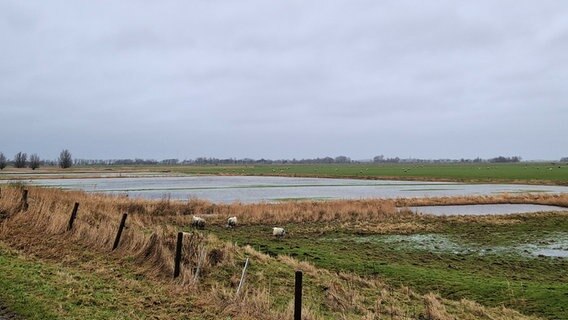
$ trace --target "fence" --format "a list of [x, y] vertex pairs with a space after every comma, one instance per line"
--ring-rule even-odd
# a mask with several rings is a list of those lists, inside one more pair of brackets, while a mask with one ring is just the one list
[[[294, 320], [301, 320], [302, 316], [302, 303], [303, 281], [303, 272], [300, 270], [296, 270], [294, 274], [295, 275], [294, 296]], [[183, 259], [183, 243], [186, 233], [182, 232], [178, 232], [176, 241], [174, 261], [173, 279], [178, 278], [181, 274], [181, 263]], [[110, 250], [114, 251], [119, 248], [124, 230], [126, 226], [126, 221], [128, 217], [128, 213], [124, 213], [121, 217], [114, 241]], [[75, 221], [79, 215], [80, 202], [75, 202], [68, 221], [66, 230], [64, 231], [69, 232], [73, 230]], [[23, 189], [18, 207], [20, 212], [25, 213], [29, 208], [29, 190]], [[250, 258], [247, 257], [244, 264], [239, 283], [237, 288], [236, 295], [238, 297], [245, 282], [247, 269], [249, 265]], [[0, 188], [0, 198], [2, 195], [2, 191]], [[190, 253], [186, 252], [184, 253], [187, 255]]]

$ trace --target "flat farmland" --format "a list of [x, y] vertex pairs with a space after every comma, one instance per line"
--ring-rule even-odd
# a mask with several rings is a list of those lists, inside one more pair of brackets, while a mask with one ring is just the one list
[[346, 164], [294, 164], [216, 165], [143, 165], [75, 166], [65, 170], [55, 167], [42, 167], [36, 170], [7, 168], [0, 173], [0, 179], [40, 178], [45, 177], [76, 177], [81, 178], [107, 176], [126, 176], [130, 174], [157, 175], [172, 174], [254, 176], [278, 176], [301, 177], [340, 178], [395, 180], [437, 181], [476, 183], [506, 183], [529, 184], [568, 185], [568, 163], [554, 162], [531, 163], [482, 163], [418, 164], [414, 163], [402, 164], [382, 164], [368, 163]]
[[564, 185], [568, 184], [568, 163], [545, 163], [491, 164], [487, 163], [475, 164], [345, 164], [325, 164], [291, 165], [281, 164], [277, 165], [219, 166], [212, 165], [206, 166], [183, 166], [169, 167], [172, 171], [190, 174], [258, 175], [343, 178], [411, 180], [432, 181], [448, 181], [477, 183], [515, 183], [538, 184], [553, 184]]

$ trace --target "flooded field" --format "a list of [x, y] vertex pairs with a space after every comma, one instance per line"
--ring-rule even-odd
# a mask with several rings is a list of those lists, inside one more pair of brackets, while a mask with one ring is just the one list
[[33, 179], [21, 180], [28, 184], [83, 190], [90, 192], [96, 192], [126, 194], [131, 197], [137, 197], [149, 199], [159, 199], [167, 196], [173, 199], [186, 200], [190, 198], [198, 198], [220, 203], [244, 202], [279, 201], [310, 199], [351, 199], [376, 198], [421, 197], [458, 196], [489, 195], [505, 193], [568, 193], [568, 186], [558, 186], [518, 185], [496, 184], [471, 184], [451, 183], [373, 180], [306, 178], [235, 176], [157, 176], [148, 177], [114, 177], [92, 178], [50, 179]]
[[527, 213], [540, 212], [568, 211], [568, 208], [562, 208], [564, 207], [545, 205], [523, 204], [478, 204], [476, 205], [459, 205], [437, 206], [431, 206], [409, 207], [413, 212], [436, 215], [479, 215], [502, 214]]
[[568, 258], [568, 232], [552, 234], [545, 238], [506, 245], [483, 245], [463, 241], [460, 237], [438, 234], [386, 235], [362, 236], [354, 236], [350, 239], [327, 239], [331, 241], [342, 241], [349, 240], [362, 244], [375, 242], [380, 243], [404, 250], [416, 250], [441, 254], [472, 255], [482, 256], [487, 255], [493, 255], [514, 254], [529, 257], [551, 257]]

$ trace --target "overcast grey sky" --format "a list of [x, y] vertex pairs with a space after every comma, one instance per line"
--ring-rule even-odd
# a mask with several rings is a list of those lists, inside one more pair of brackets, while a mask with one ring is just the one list
[[0, 1], [0, 151], [11, 158], [18, 151], [37, 153], [43, 158], [55, 158], [63, 148], [69, 148], [76, 158], [181, 158], [210, 157], [297, 158], [346, 155], [359, 160], [376, 155], [429, 158], [493, 157], [499, 155], [519, 155], [526, 159], [557, 159], [568, 154], [568, 1], [506, 1], [376, 1], [263, 1], [259, 0], [223, 1], [219, 0], [187, 1]]

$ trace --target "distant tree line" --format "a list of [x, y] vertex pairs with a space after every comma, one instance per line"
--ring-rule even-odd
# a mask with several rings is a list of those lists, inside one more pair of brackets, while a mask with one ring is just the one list
[[61, 152], [58, 160], [42, 160], [37, 153], [32, 153], [28, 159], [28, 154], [24, 152], [19, 152], [15, 154], [12, 161], [8, 160], [4, 154], [0, 151], [0, 170], [5, 169], [9, 164], [16, 168], [24, 168], [28, 167], [34, 170], [42, 166], [53, 166], [58, 165], [62, 168], [67, 168], [71, 167], [73, 163], [71, 153], [66, 149]]
[[496, 163], [512, 163], [519, 162], [521, 161], [521, 157], [517, 156], [509, 157], [507, 157], [500, 156], [495, 158], [489, 159], [489, 162]]
[[[23, 168], [28, 167], [35, 170], [41, 166], [58, 166], [62, 168], [68, 168], [74, 165], [81, 166], [88, 166], [97, 165], [101, 166], [120, 165], [236, 165], [275, 164], [339, 164], [362, 163], [434, 163], [514, 163], [519, 162], [523, 159], [518, 156], [507, 157], [505, 156], [499, 156], [494, 158], [484, 159], [479, 157], [472, 159], [460, 158], [462, 159], [430, 159], [387, 157], [380, 155], [376, 156], [369, 160], [352, 160], [350, 157], [344, 156], [298, 159], [281, 159], [275, 160], [260, 158], [262, 159], [243, 158], [239, 159], [235, 158], [226, 158], [200, 157], [193, 159], [180, 160], [175, 158], [161, 160], [137, 158], [133, 159], [73, 159], [71, 153], [66, 149], [61, 151], [58, 159], [54, 160], [43, 160], [35, 153], [29, 156], [23, 152], [19, 152], [14, 156], [13, 160], [8, 160], [6, 156], [0, 152], [0, 171], [10, 165], [19, 168]], [[562, 162], [568, 162], [568, 157], [564, 157], [559, 160]]]
[[178, 159], [165, 159], [160, 161], [152, 159], [114, 159], [106, 160], [78, 159], [74, 160], [76, 165], [173, 165], [244, 165], [267, 164], [334, 164], [367, 163], [371, 162], [376, 163], [481, 163], [520, 162], [522, 158], [517, 156], [509, 157], [500, 156], [495, 158], [483, 159], [478, 157], [473, 159], [430, 159], [404, 158], [394, 157], [390, 158], [379, 155], [370, 160], [353, 160], [349, 157], [345, 156], [316, 158], [298, 159], [281, 159], [275, 160], [260, 158], [262, 159], [243, 158], [239, 159], [235, 158], [226, 158], [200, 157], [193, 159], [180, 160]]
[[344, 163], [353, 163], [357, 162], [346, 156], [338, 156], [333, 158], [329, 157], [306, 159], [281, 159], [275, 160], [260, 158], [262, 159], [257, 159], [245, 158], [241, 159], [233, 158], [220, 159], [216, 158], [210, 158], [200, 157], [193, 160], [185, 160], [180, 163], [183, 164], [191, 164], [204, 165], [211, 164], [215, 165], [222, 164], [315, 164], [319, 163], [321, 164]]
[[494, 163], [509, 163], [520, 162], [522, 158], [518, 156], [508, 157], [501, 156], [493, 158], [487, 159], [483, 159], [479, 157], [472, 159], [467, 159], [463, 158], [459, 159], [421, 159], [411, 158], [401, 159], [398, 157], [390, 158], [386, 158], [382, 155], [373, 157], [373, 163], [481, 163], [485, 162]]
[[87, 165], [145, 165], [155, 165], [159, 164], [159, 161], [153, 160], [141, 159], [135, 158], [137, 159], [110, 159], [106, 160], [98, 159], [74, 159], [74, 165], [84, 166]]
[[99, 159], [77, 159], [73, 162], [77, 165], [160, 165], [189, 165], [193, 164], [200, 165], [219, 165], [242, 164], [298, 164], [321, 163], [350, 163], [354, 162], [349, 157], [343, 156], [339, 156], [334, 158], [329, 157], [310, 159], [303, 159], [299, 160], [295, 159], [287, 160], [254, 159], [248, 158], [239, 159], [235, 158], [225, 158], [223, 159], [211, 157], [200, 157], [193, 159], [180, 160], [176, 158], [160, 160], [134, 158], [136, 159], [109, 159], [105, 160]]

